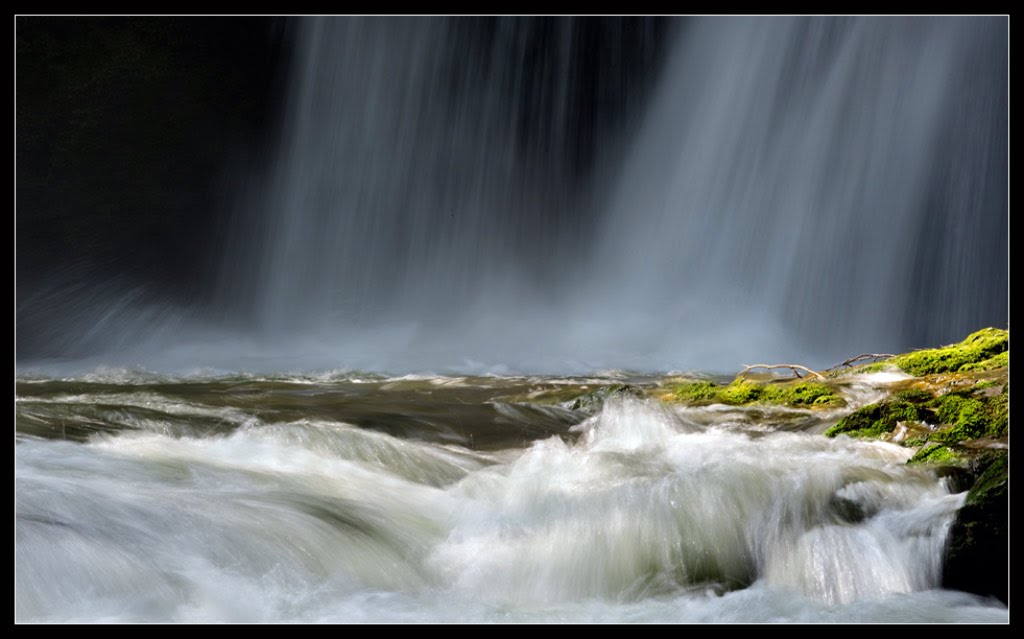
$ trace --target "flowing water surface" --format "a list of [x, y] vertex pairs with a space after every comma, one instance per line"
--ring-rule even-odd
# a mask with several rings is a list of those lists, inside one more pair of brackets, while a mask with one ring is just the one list
[[[367, 374], [175, 377], [128, 371], [108, 371], [66, 379], [24, 375], [17, 380], [15, 599], [18, 621], [442, 622], [1006, 622], [1008, 610], [997, 601], [939, 589], [942, 553], [949, 526], [963, 498], [930, 470], [904, 465], [911, 452], [896, 445], [821, 436], [842, 413], [783, 409], [672, 408], [653, 399], [614, 398], [589, 416], [560, 400], [615, 381], [651, 387], [654, 378], [623, 374], [590, 378], [385, 376]], [[873, 400], [867, 385], [859, 399]]]

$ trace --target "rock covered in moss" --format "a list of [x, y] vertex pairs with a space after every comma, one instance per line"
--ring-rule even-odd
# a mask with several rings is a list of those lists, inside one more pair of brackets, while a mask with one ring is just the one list
[[987, 436], [998, 437], [1005, 435], [1008, 427], [1008, 397], [1002, 394], [974, 396], [963, 391], [940, 396], [931, 402], [931, 407], [935, 410], [937, 422], [950, 426], [946, 429], [936, 434], [931, 439], [951, 443]]
[[933, 443], [924, 446], [908, 460], [907, 464], [928, 464], [951, 465], [958, 465], [963, 463], [963, 456], [947, 446], [941, 444]]
[[718, 395], [720, 386], [711, 381], [698, 380], [700, 381], [688, 381], [680, 383], [670, 387], [670, 394], [666, 396], [667, 399], [690, 404], [714, 403]]
[[669, 387], [669, 394], [663, 397], [668, 400], [692, 405], [723, 404], [737, 406], [756, 404], [783, 405], [793, 407], [831, 407], [844, 405], [844, 401], [829, 384], [803, 380], [776, 380], [758, 381], [742, 378], [738, 378], [729, 384], [721, 385], [705, 380], [686, 381]]
[[966, 364], [959, 368], [959, 372], [984, 371], [988, 371], [1009, 366], [1009, 354], [1007, 350], [997, 355], [988, 359], [979, 362]]
[[897, 391], [884, 401], [865, 406], [845, 417], [824, 433], [831, 438], [844, 433], [854, 437], [882, 437], [911, 446], [921, 445], [929, 442], [949, 445], [982, 437], [1003, 438], [1008, 431], [1008, 398], [1006, 385], [975, 384], [971, 386], [936, 395], [918, 388], [910, 388]]
[[902, 399], [893, 398], [889, 400], [864, 406], [843, 418], [834, 426], [825, 432], [825, 436], [832, 437], [844, 434], [854, 437], [879, 437], [895, 430], [901, 422], [918, 422], [924, 417], [922, 410], [916, 405]]
[[1008, 599], [1008, 521], [1009, 517], [1008, 496], [1008, 454], [1003, 452], [986, 466], [967, 495], [965, 503], [958, 513], [949, 535], [943, 570], [943, 587], [989, 596], [994, 596], [1006, 603]]
[[1008, 331], [1003, 329], [987, 328], [971, 334], [962, 342], [935, 349], [925, 349], [896, 356], [877, 364], [871, 365], [864, 370], [879, 369], [887, 365], [894, 365], [911, 375], [920, 376], [949, 372], [980, 370], [988, 370], [1008, 365]]

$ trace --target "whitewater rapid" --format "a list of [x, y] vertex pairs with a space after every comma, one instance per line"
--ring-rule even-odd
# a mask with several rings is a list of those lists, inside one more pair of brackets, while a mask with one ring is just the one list
[[20, 379], [17, 397], [15, 603], [17, 621], [436, 622], [1006, 622], [1008, 610], [996, 601], [940, 589], [943, 546], [953, 517], [963, 498], [932, 472], [905, 464], [909, 451], [887, 443], [822, 438], [819, 424], [793, 432], [763, 425], [758, 414], [714, 409], [673, 410], [653, 400], [616, 399], [590, 418], [559, 405], [530, 405], [517, 399], [526, 391], [594, 380], [343, 376], [324, 380], [240, 377], [115, 380]]

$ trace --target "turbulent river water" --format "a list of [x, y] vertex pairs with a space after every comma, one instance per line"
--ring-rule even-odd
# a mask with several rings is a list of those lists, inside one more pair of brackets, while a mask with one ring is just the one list
[[385, 376], [366, 374], [176, 377], [126, 371], [107, 371], [66, 379], [22, 374], [17, 380], [15, 611], [17, 621], [142, 622], [1007, 622], [1008, 610], [997, 601], [940, 589], [943, 546], [953, 517], [963, 498], [930, 470], [907, 466], [907, 448], [820, 435], [849, 408], [832, 412], [726, 408], [671, 408], [653, 399], [619, 398], [590, 415], [561, 400], [614, 381], [653, 386], [655, 378], [617, 374], [590, 378]]
[[[568, 400], [611, 382], [654, 388], [660, 378], [626, 373], [550, 377], [606, 369], [736, 371], [742, 361], [828, 364], [859, 352], [901, 352], [1007, 323], [1008, 19], [1002, 17], [704, 18], [663, 21], [459, 17], [294, 19], [286, 82], [266, 157], [225, 171], [225, 199], [234, 203], [215, 216], [201, 209], [170, 224], [140, 203], [135, 235], [208, 222], [178, 239], [160, 237], [159, 246], [130, 243], [124, 255], [162, 254], [163, 240], [210, 264], [191, 283], [150, 281], [126, 262], [91, 255], [33, 279], [19, 271], [15, 499], [15, 619], [26, 622], [1007, 622], [1008, 609], [996, 600], [940, 589], [945, 538], [964, 498], [933, 470], [906, 464], [911, 450], [882, 442], [825, 438], [821, 433], [854, 407], [825, 411], [671, 407], [654, 398], [614, 397], [597, 410], [574, 409]], [[44, 213], [51, 255], [89, 224], [91, 193], [100, 187], [76, 176], [73, 190], [55, 181], [60, 214], [19, 210], [22, 219]], [[353, 372], [257, 375], [226, 370], [366, 369], [449, 373], [400, 377]], [[154, 189], [127, 182], [116, 196], [145, 203]], [[851, 396], [873, 402], [878, 379], [854, 381]], [[180, 161], [153, 146], [160, 174]], [[104, 210], [101, 230], [130, 222]], [[88, 110], [86, 121], [117, 121], [115, 114]], [[194, 372], [177, 376], [98, 366]], [[219, 238], [217, 246], [191, 246], [192, 237]], [[181, 207], [192, 207], [191, 190], [174, 195]]]

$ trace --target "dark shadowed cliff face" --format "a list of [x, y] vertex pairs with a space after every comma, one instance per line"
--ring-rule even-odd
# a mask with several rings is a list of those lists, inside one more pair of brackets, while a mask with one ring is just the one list
[[280, 19], [18, 17], [16, 23], [18, 348], [21, 355], [53, 354], [53, 318], [81, 313], [98, 290], [114, 283], [120, 294], [142, 289], [155, 298], [182, 302], [204, 294], [211, 258], [218, 249], [225, 205], [231, 195], [224, 175], [231, 166], [260, 153], [273, 130], [276, 108], [275, 87], [287, 58]]

